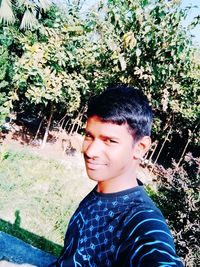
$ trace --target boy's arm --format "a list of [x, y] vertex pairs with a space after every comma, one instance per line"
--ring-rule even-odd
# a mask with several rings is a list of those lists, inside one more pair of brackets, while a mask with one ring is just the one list
[[119, 257], [119, 262], [122, 262], [121, 266], [148, 267], [146, 266], [156, 267], [160, 266], [164, 267], [173, 266], [178, 266], [182, 267], [183, 265], [176, 253], [172, 236], [164, 219], [162, 215], [154, 210], [148, 209], [150, 210], [145, 210], [139, 211], [133, 215], [127, 223], [125, 231], [125, 235], [126, 237], [119, 248], [116, 257]]

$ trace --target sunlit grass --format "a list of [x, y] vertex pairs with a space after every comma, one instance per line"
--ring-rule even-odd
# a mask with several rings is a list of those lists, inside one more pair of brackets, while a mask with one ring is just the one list
[[[49, 160], [43, 158], [35, 155], [26, 149], [14, 150], [1, 147], [0, 154], [0, 219], [4, 220], [19, 227], [53, 242], [62, 245], [64, 236], [69, 219], [77, 207], [81, 199], [90, 191], [94, 184], [89, 181], [85, 173], [81, 154], [73, 158], [66, 157], [66, 159], [61, 161]], [[0, 230], [6, 231], [4, 226], [0, 223]]]

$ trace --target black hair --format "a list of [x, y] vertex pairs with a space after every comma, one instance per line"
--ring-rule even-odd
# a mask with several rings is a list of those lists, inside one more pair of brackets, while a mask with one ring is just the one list
[[143, 94], [141, 90], [131, 87], [122, 86], [118, 87], [108, 88], [99, 95], [93, 97], [90, 101], [88, 107], [87, 113], [87, 117], [98, 116], [102, 121], [111, 122], [119, 125], [126, 124], [128, 125], [128, 129], [133, 137], [134, 140], [136, 141], [145, 136], [150, 136], [151, 132], [152, 116], [152, 110], [148, 102], [147, 97]]

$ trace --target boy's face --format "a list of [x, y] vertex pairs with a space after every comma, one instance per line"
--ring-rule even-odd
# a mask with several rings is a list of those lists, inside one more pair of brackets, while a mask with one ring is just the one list
[[138, 164], [138, 160], [137, 155], [138, 151], [137, 143], [133, 146], [133, 139], [127, 128], [127, 125], [119, 125], [108, 122], [104, 122], [97, 116], [92, 116], [87, 121], [85, 137], [83, 144], [83, 149], [82, 149], [84, 156], [87, 174], [91, 179], [104, 184], [105, 188], [109, 185], [109, 191], [114, 192], [118, 190], [119, 188], [123, 189], [127, 189], [126, 184], [133, 182], [133, 186], [136, 185], [136, 178], [135, 169]]

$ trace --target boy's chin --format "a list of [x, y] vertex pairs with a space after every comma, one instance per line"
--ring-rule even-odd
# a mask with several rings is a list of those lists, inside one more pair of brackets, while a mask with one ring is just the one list
[[90, 179], [97, 182], [101, 182], [107, 180], [106, 178], [101, 175], [96, 174], [92, 173], [89, 171], [87, 171], [87, 174], [89, 178]]

